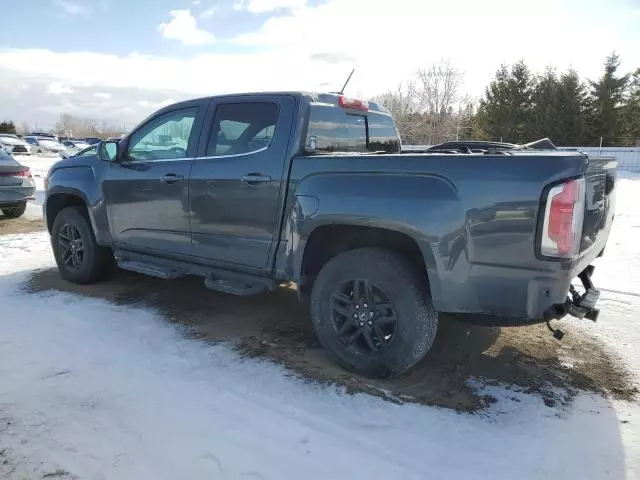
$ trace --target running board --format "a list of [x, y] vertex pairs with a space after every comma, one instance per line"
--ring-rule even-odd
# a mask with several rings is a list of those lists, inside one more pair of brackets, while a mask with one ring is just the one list
[[205, 277], [205, 286], [210, 289], [223, 293], [241, 296], [248, 296], [258, 294], [266, 291], [275, 289], [278, 285], [272, 280], [267, 278], [257, 277], [236, 272], [231, 272], [217, 269]]
[[163, 279], [174, 279], [188, 275], [195, 275], [205, 277], [205, 286], [209, 289], [228, 294], [243, 296], [253, 295], [277, 288], [279, 284], [270, 278], [259, 276], [176, 260], [167, 259], [130, 251], [116, 250], [115, 255], [119, 268]]
[[184, 276], [186, 272], [182, 270], [174, 269], [154, 264], [146, 263], [130, 260], [120, 260], [118, 263], [119, 268], [130, 271], [163, 279], [175, 279]]

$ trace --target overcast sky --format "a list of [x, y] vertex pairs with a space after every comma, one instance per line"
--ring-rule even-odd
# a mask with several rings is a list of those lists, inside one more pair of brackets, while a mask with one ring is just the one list
[[624, 70], [640, 67], [640, 0], [539, 0], [532, 2], [513, 0], [29, 0], [3, 7], [0, 34], [0, 118], [33, 124], [51, 128], [61, 112], [117, 121], [131, 126], [159, 106], [188, 97], [240, 91], [296, 89], [325, 91], [339, 89], [352, 67], [357, 70], [346, 93], [368, 97], [389, 90], [408, 77], [412, 71], [446, 57], [465, 74], [464, 92], [478, 96], [501, 63], [512, 63], [522, 58], [537, 72], [549, 64], [561, 69], [572, 67], [585, 77], [598, 77], [604, 57], [615, 49], [622, 57]]

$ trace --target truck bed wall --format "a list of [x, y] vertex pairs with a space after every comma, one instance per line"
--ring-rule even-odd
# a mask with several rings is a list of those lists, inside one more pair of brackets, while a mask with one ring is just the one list
[[[284, 270], [286, 276], [298, 281], [306, 244], [316, 228], [325, 225], [345, 224], [389, 229], [408, 235], [416, 242], [423, 255], [436, 309], [447, 312], [490, 312], [508, 315], [528, 315], [523, 306], [531, 302], [529, 281], [523, 287], [522, 276], [543, 282], [554, 281], [556, 271], [571, 267], [561, 263], [540, 261], [535, 255], [534, 246], [538, 209], [543, 188], [550, 183], [579, 175], [584, 171], [587, 161], [585, 155], [560, 153], [554, 156], [546, 155], [522, 154], [511, 156], [461, 155], [432, 156], [426, 155], [392, 155], [348, 157], [330, 156], [296, 157], [293, 161], [278, 263]], [[527, 310], [536, 311], [537, 305], [528, 305]], [[562, 302], [564, 298], [539, 300]]]

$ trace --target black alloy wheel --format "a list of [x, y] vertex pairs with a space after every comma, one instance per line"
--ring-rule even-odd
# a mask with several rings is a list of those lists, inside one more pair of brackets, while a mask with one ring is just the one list
[[368, 280], [357, 279], [348, 281], [335, 290], [331, 297], [331, 307], [332, 323], [342, 342], [349, 348], [360, 353], [371, 353], [388, 351], [394, 338], [398, 320], [396, 311], [388, 296], [383, 289]]
[[58, 243], [61, 249], [63, 263], [68, 266], [74, 269], [80, 268], [85, 257], [85, 249], [81, 233], [77, 227], [69, 223], [63, 225], [58, 234]]

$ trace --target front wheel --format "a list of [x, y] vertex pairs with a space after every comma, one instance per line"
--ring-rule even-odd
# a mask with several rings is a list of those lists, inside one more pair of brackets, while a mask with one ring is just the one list
[[26, 211], [27, 203], [22, 201], [20, 204], [10, 207], [2, 208], [2, 211], [5, 217], [12, 218], [18, 218], [22, 216]]
[[345, 252], [333, 258], [322, 268], [313, 285], [311, 296], [311, 314], [314, 326], [320, 342], [331, 359], [349, 370], [373, 378], [386, 378], [404, 373], [424, 357], [431, 347], [435, 338], [438, 322], [438, 316], [432, 305], [427, 282], [403, 257], [387, 250], [372, 248], [362, 248]]
[[95, 282], [108, 276], [113, 270], [114, 260], [112, 250], [98, 245], [95, 238], [86, 210], [81, 207], [66, 207], [55, 218], [51, 233], [51, 239], [54, 256], [59, 270], [63, 278], [73, 283], [84, 284]]

